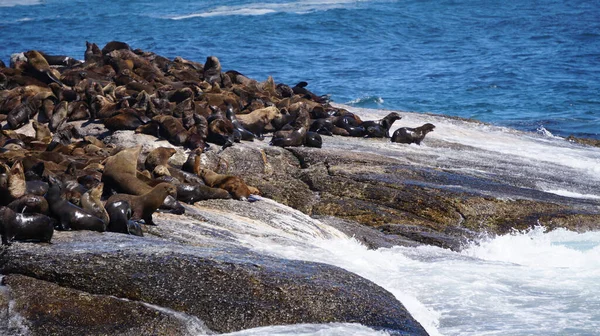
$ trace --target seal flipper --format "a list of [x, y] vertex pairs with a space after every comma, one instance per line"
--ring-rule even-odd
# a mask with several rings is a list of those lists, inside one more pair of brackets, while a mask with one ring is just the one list
[[48, 77], [50, 80], [58, 84], [61, 88], [65, 86], [51, 71], [44, 71], [44, 72]]

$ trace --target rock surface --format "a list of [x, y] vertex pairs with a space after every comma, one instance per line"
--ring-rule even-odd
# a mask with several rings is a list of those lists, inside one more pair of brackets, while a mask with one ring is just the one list
[[[191, 247], [156, 238], [145, 238], [109, 233], [75, 232], [59, 232], [52, 245], [17, 243], [3, 251], [0, 261], [0, 273], [21, 275], [8, 275], [4, 282], [16, 304], [15, 309], [25, 320], [34, 336], [60, 329], [62, 335], [80, 335], [81, 329], [89, 325], [100, 334], [111, 331], [118, 332], [151, 331], [156, 334], [173, 327], [173, 334], [180, 334], [181, 323], [136, 302], [143, 302], [167, 308], [200, 318], [212, 331], [227, 332], [268, 325], [303, 323], [355, 322], [404, 334], [417, 335], [426, 333], [391, 293], [358, 276], [333, 266], [318, 263], [287, 260], [260, 255], [241, 247]], [[126, 317], [116, 313], [129, 309], [131, 317], [121, 330], [112, 324]], [[38, 293], [43, 300], [30, 304], [31, 295]], [[113, 297], [127, 299], [135, 302], [124, 302]], [[90, 300], [97, 311], [91, 314], [92, 306]], [[161, 321], [160, 325], [154, 326], [154, 321]]]

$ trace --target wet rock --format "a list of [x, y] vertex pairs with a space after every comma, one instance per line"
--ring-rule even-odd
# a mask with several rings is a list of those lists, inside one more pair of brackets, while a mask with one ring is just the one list
[[[314, 216], [331, 216], [373, 227], [401, 223], [423, 228], [419, 231], [403, 232], [402, 237], [416, 241], [455, 249], [459, 248], [465, 233], [447, 235], [448, 230], [466, 230], [496, 234], [504, 234], [514, 229], [523, 230], [538, 225], [544, 225], [550, 228], [563, 227], [578, 231], [597, 229], [600, 224], [597, 202], [586, 200], [575, 200], [529, 188], [518, 187], [516, 181], [499, 181], [493, 178], [475, 177], [425, 166], [416, 166], [391, 157], [366, 152], [324, 148], [318, 149], [301, 147], [284, 149], [252, 145], [236, 146], [210, 158], [209, 163], [224, 172], [239, 175], [259, 188], [265, 196]], [[334, 137], [328, 141], [334, 145], [348, 139]], [[387, 230], [383, 232], [398, 236], [397, 232]]]
[[[16, 274], [3, 277], [3, 284], [6, 288], [5, 292], [10, 300], [10, 313], [8, 318], [19, 319], [20, 328], [28, 330], [29, 335], [112, 335], [181, 335], [188, 334], [191, 330], [190, 322], [144, 304], [104, 295], [95, 295], [80, 291], [62, 287], [48, 282]], [[15, 332], [19, 326], [15, 325], [4, 329], [8, 332]]]
[[402, 246], [413, 247], [421, 245], [416, 239], [410, 239], [406, 238], [401, 235], [392, 234], [388, 232], [360, 224], [356, 222], [348, 220], [345, 220], [330, 216], [315, 216], [315, 218], [345, 233], [350, 237], [354, 238], [366, 246], [370, 249], [386, 248], [390, 248], [394, 246]]
[[189, 247], [154, 238], [142, 238], [110, 233], [74, 232], [60, 232], [52, 245], [15, 243], [0, 256], [0, 273], [5, 274], [21, 274], [61, 286], [97, 295], [107, 295], [153, 304], [198, 317], [213, 331], [226, 332], [267, 325], [303, 323], [353, 322], [376, 328], [383, 328], [413, 335], [427, 334], [392, 294], [365, 279], [336, 267], [318, 263], [280, 259], [261, 255], [240, 247], [213, 248]]

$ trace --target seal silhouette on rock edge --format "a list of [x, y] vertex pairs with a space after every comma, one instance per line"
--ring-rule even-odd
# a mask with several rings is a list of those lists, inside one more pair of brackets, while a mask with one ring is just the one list
[[435, 127], [432, 123], [427, 123], [417, 128], [403, 127], [396, 130], [391, 138], [391, 142], [402, 143], [409, 144], [416, 143], [418, 146], [428, 133], [433, 131]]

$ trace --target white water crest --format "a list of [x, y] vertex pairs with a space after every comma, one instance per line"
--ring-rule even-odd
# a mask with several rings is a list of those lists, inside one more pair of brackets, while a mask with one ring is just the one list
[[[600, 232], [576, 233], [561, 229], [546, 233], [541, 226], [530, 231], [491, 238], [478, 243], [473, 243], [460, 253], [432, 246], [383, 248], [371, 251], [354, 239], [334, 237], [326, 238], [316, 236], [308, 239], [304, 233], [289, 241], [289, 231], [279, 236], [272, 231], [263, 236], [238, 234], [240, 243], [262, 253], [283, 258], [320, 262], [338, 266], [373, 281], [394, 294], [431, 335], [593, 335], [600, 331], [600, 288], [596, 285], [600, 280]], [[281, 335], [303, 335], [303, 331], [288, 327]], [[325, 328], [324, 335], [341, 335]], [[240, 221], [239, 226], [249, 225]], [[300, 229], [302, 223], [295, 223]]]
[[22, 6], [26, 6], [39, 5], [43, 3], [43, 1], [41, 0], [0, 0], [0, 7], [7, 7]]
[[277, 13], [290, 13], [303, 14], [318, 11], [322, 11], [345, 7], [352, 4], [362, 2], [355, 0], [331, 0], [325, 1], [303, 0], [296, 1], [275, 3], [259, 3], [231, 6], [218, 6], [201, 12], [174, 16], [168, 18], [175, 20], [180, 20], [199, 17], [230, 16], [235, 15], [256, 16]]
[[337, 335], [370, 336], [382, 336], [389, 335], [389, 333], [382, 331], [377, 331], [361, 325], [345, 323], [332, 323], [328, 324], [301, 324], [281, 326], [275, 326], [255, 328], [232, 333], [222, 334], [229, 336], [262, 336], [266, 335], [273, 336], [283, 336], [287, 335], [304, 336], [333, 336]]
[[0, 306], [0, 335], [26, 336], [31, 335], [27, 324], [27, 320], [16, 311], [16, 302], [11, 299], [11, 294], [9, 288], [3, 284], [4, 275], [0, 275], [0, 302], [4, 301], [7, 305], [3, 307]]

